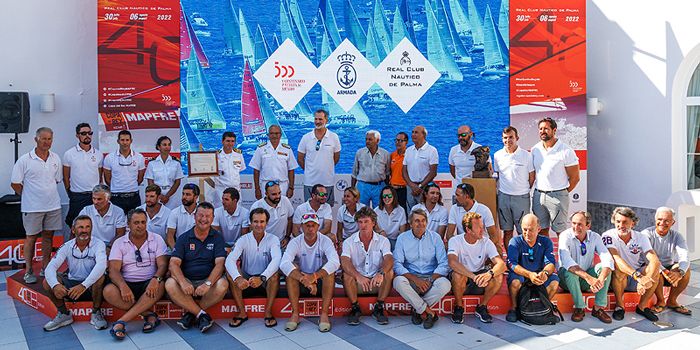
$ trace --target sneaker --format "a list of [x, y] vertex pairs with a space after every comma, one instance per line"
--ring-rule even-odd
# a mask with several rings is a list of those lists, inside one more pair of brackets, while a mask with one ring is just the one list
[[384, 307], [384, 303], [382, 302], [376, 302], [374, 306], [372, 313], [372, 316], [376, 319], [378, 324], [383, 325], [385, 325], [389, 323], [388, 318], [385, 313]]
[[428, 314], [426, 318], [423, 322], [423, 328], [426, 329], [431, 329], [434, 325], [436, 321], [437, 323], [438, 318], [437, 314]]
[[91, 313], [90, 324], [92, 325], [98, 330], [102, 330], [107, 328], [108, 326], [107, 322], [104, 318], [101, 311], [97, 310], [99, 311]]
[[177, 321], [177, 324], [184, 330], [185, 330], [189, 329], [192, 325], [195, 319], [195, 316], [191, 313], [188, 312], [184, 313], [180, 320]]
[[518, 316], [516, 310], [512, 309], [510, 310], [509, 310], [507, 314], [506, 319], [509, 322], [517, 322], [518, 320]]
[[656, 322], [659, 320], [657, 315], [652, 312], [650, 308], [644, 308], [644, 310], [640, 310], [638, 305], [635, 310], [636, 313], [643, 316], [648, 320], [652, 322]]
[[45, 270], [42, 268], [39, 274], [40, 277], [45, 277]]
[[453, 323], [455, 323], [459, 324], [463, 323], [464, 317], [464, 308], [459, 306], [455, 306], [453, 310], [452, 316], [451, 318]]
[[33, 284], [37, 283], [37, 277], [32, 274], [34, 273], [30, 272], [26, 272], [23, 278], [25, 283], [28, 284]]
[[360, 317], [362, 314], [360, 307], [358, 303], [353, 303], [347, 320], [347, 324], [355, 326], [360, 324]]
[[69, 314], [65, 314], [58, 312], [54, 319], [51, 320], [43, 326], [44, 331], [52, 331], [71, 324], [73, 323], [73, 317]]
[[625, 311], [622, 307], [617, 307], [614, 311], [612, 315], [613, 319], [618, 320], [622, 320], [624, 319]]
[[489, 314], [488, 309], [486, 305], [477, 305], [475, 312], [476, 317], [482, 322], [485, 323], [491, 323], [493, 319], [491, 315]]
[[612, 323], [612, 320], [608, 314], [601, 308], [597, 308], [597, 309], [592, 310], [591, 315], [596, 318], [598, 319], [602, 322], [608, 324]]
[[212, 327], [214, 323], [210, 315], [206, 313], [203, 313], [198, 319], [198, 329], [199, 327], [201, 333], [205, 333], [208, 329]]
[[420, 314], [417, 313], [415, 309], [412, 309], [411, 312], [411, 320], [414, 325], [419, 325], [424, 322]]

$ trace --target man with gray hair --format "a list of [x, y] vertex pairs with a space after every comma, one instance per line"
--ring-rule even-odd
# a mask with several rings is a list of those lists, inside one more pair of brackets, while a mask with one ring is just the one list
[[407, 195], [407, 204], [406, 208], [412, 208], [421, 201], [421, 196], [425, 185], [433, 180], [437, 174], [437, 169], [439, 161], [439, 157], [437, 149], [428, 143], [426, 139], [428, 133], [424, 126], [418, 125], [412, 131], [411, 137], [414, 144], [406, 149], [403, 163], [402, 174], [407, 186], [410, 191]]
[[387, 150], [379, 146], [381, 135], [377, 130], [370, 130], [366, 132], [365, 141], [366, 147], [360, 149], [356, 152], [353, 164], [351, 186], [356, 187], [360, 193], [360, 202], [365, 205], [370, 205], [370, 200], [372, 208], [378, 206], [380, 201], [380, 195], [390, 173], [390, 156]]
[[50, 150], [53, 139], [53, 132], [50, 128], [42, 127], [37, 130], [35, 136], [36, 147], [30, 152], [20, 157], [13, 167], [11, 178], [11, 187], [21, 198], [21, 208], [23, 224], [26, 234], [24, 246], [24, 255], [26, 262], [24, 281], [30, 284], [36, 283], [37, 279], [33, 274], [32, 264], [34, 259], [36, 239], [41, 236], [42, 240], [42, 252], [47, 256], [42, 261], [42, 274], [49, 262], [52, 250], [53, 232], [62, 229], [62, 218], [61, 205], [57, 187], [57, 183], [62, 182], [62, 167], [60, 157]]
[[[655, 215], [655, 226], [644, 229], [641, 233], [648, 238], [661, 263], [658, 286], [655, 291], [657, 301], [652, 310], [657, 313], [666, 308], [684, 315], [691, 315], [692, 311], [677, 302], [677, 298], [686, 288], [690, 280], [690, 265], [687, 244], [681, 233], [671, 228], [675, 223], [675, 211], [668, 207], [659, 207]], [[669, 297], [665, 300], [663, 290], [664, 285], [670, 287]]]
[[119, 207], [115, 205], [110, 201], [111, 195], [109, 187], [103, 184], [95, 186], [92, 191], [92, 200], [93, 204], [82, 209], [79, 215], [85, 215], [91, 218], [93, 224], [92, 229], [92, 237], [103, 242], [109, 250], [113, 241], [125, 234], [126, 228], [126, 217], [123, 210]]

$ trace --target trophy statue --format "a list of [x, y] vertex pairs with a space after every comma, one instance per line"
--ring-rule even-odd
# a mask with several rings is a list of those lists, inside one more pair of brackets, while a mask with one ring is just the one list
[[474, 149], [471, 153], [475, 158], [474, 170], [472, 174], [472, 178], [487, 178], [492, 177], [488, 166], [490, 155], [490, 148], [487, 146], [481, 146]]

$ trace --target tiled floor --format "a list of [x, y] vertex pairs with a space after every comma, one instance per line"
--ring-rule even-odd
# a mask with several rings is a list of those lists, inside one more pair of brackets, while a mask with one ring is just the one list
[[566, 321], [555, 326], [530, 326], [520, 323], [507, 323], [502, 315], [498, 315], [492, 324], [484, 324], [469, 316], [463, 324], [453, 324], [444, 317], [429, 331], [411, 324], [408, 317], [391, 317], [389, 325], [379, 326], [370, 317], [365, 317], [361, 325], [355, 327], [347, 326], [342, 318], [333, 319], [333, 330], [323, 335], [317, 331], [315, 320], [304, 320], [297, 331], [289, 333], [283, 330], [284, 320], [280, 320], [276, 328], [265, 328], [262, 319], [251, 319], [239, 328], [229, 328], [226, 320], [217, 320], [215, 325], [206, 335], [194, 330], [183, 331], [172, 321], [166, 321], [152, 334], [140, 333], [141, 322], [135, 321], [128, 325], [128, 338], [121, 342], [114, 341], [107, 331], [96, 331], [87, 323], [77, 323], [54, 332], [43, 332], [42, 327], [49, 318], [12, 299], [6, 294], [5, 278], [14, 272], [0, 272], [0, 349], [54, 349], [58, 347], [65, 349], [165, 349], [169, 350], [190, 349], [259, 349], [263, 350], [324, 349], [340, 350], [353, 349], [562, 349], [578, 350], [672, 349], [676, 346], [686, 349], [700, 342], [700, 262], [695, 262], [690, 286], [679, 300], [693, 310], [694, 314], [691, 318], [666, 311], [660, 315], [660, 319], [672, 323], [673, 327], [662, 329], [632, 313], [627, 313], [624, 321], [615, 321], [608, 326], [587, 315], [583, 322], [575, 324], [569, 320], [570, 315], [565, 315]]

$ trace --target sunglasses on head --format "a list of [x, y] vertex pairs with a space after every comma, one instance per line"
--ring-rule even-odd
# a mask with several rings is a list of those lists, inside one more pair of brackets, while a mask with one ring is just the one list
[[317, 140], [316, 147], [315, 145], [315, 149], [317, 152], [320, 148], [321, 144], [321, 140]]
[[432, 181], [428, 183], [424, 186], [427, 188], [433, 187], [438, 188], [440, 188], [439, 185], [434, 182], [433, 183]]
[[318, 219], [318, 215], [314, 213], [307, 213], [302, 215], [302, 220], [313, 219]]
[[92, 136], [93, 135], [93, 131], [85, 131], [83, 132], [79, 132], [78, 134], [82, 136], [86, 136], [88, 135]]
[[278, 185], [279, 185], [279, 181], [277, 180], [271, 180], [273, 181], [268, 181], [265, 185], [265, 189], [266, 189], [273, 186]]
[[534, 249], [532, 248], [528, 248], [528, 259], [530, 262], [534, 262], [535, 259], [534, 254]]

